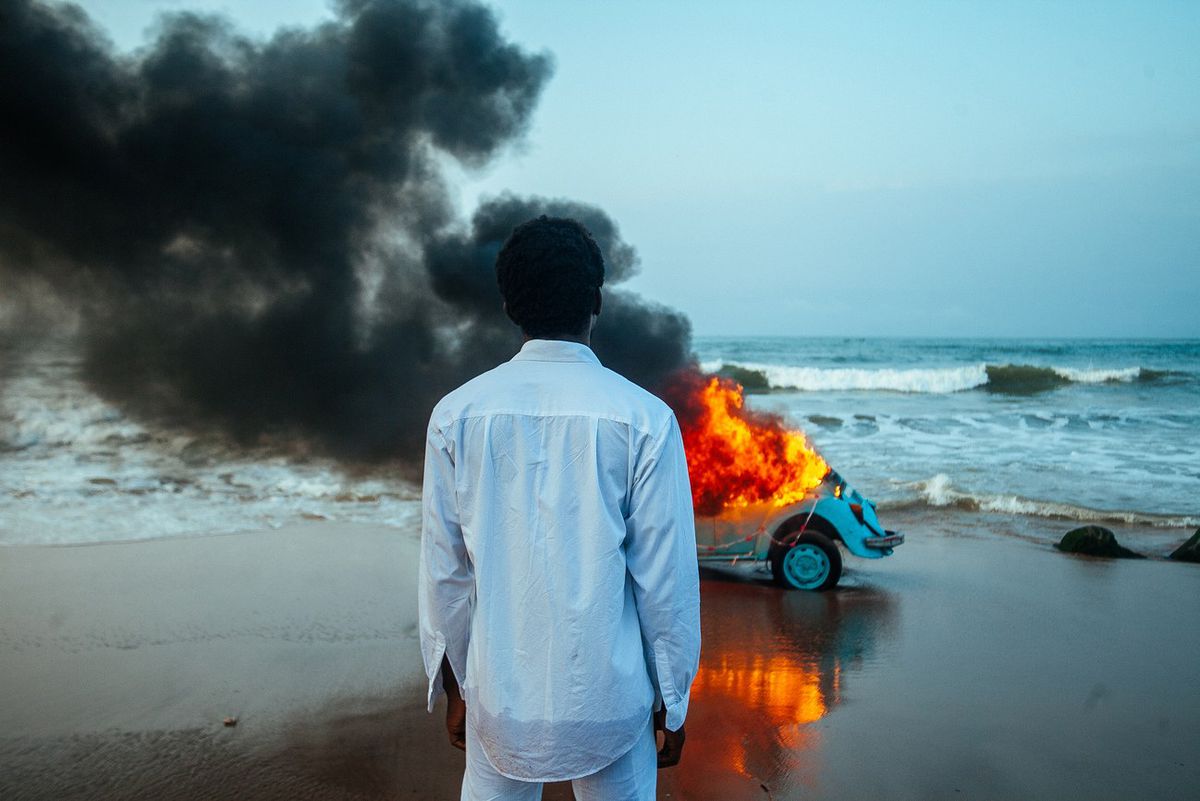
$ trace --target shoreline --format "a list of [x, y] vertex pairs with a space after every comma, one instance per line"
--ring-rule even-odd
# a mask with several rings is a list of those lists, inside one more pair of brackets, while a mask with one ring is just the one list
[[[1199, 526], [1191, 525], [1192, 516], [1187, 514], [1129, 513], [1145, 520], [1136, 523], [1122, 520], [1119, 512], [1111, 512], [1113, 517], [1105, 517], [1105, 510], [1086, 510], [1096, 512], [1095, 518], [1078, 518], [1067, 515], [1016, 512], [1004, 509], [974, 508], [955, 501], [939, 504], [916, 500], [895, 502], [885, 500], [878, 503], [878, 514], [889, 528], [932, 529], [947, 535], [970, 528], [991, 536], [1013, 538], [1040, 545], [1056, 543], [1070, 529], [1092, 525], [1107, 528], [1146, 549], [1145, 556], [1152, 559], [1163, 558], [1193, 535]], [[381, 521], [371, 522], [306, 515], [290, 523], [216, 531], [193, 530], [156, 536], [115, 538], [90, 540], [32, 542], [28, 541], [0, 542], [0, 553], [7, 549], [64, 549], [247, 537], [323, 529], [328, 527], [358, 530], [376, 530], [403, 538], [419, 539], [419, 501], [413, 501], [412, 523], [407, 525]], [[1169, 521], [1186, 521], [1182, 524], [1168, 524]], [[419, 487], [412, 490], [419, 495]]]

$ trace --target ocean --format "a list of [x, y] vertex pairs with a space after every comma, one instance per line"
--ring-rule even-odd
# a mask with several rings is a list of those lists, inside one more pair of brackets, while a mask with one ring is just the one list
[[1062, 340], [743, 337], [698, 339], [695, 349], [706, 371], [732, 365], [766, 380], [768, 390], [750, 396], [750, 406], [776, 412], [802, 428], [831, 465], [883, 508], [914, 504], [1094, 522], [1167, 527], [1200, 526], [1200, 342], [1145, 340]]
[[34, 348], [0, 347], [0, 544], [67, 544], [225, 533], [279, 527], [306, 520], [335, 520], [412, 527], [419, 519], [419, 488], [384, 470], [369, 474], [350, 474], [332, 459], [236, 445], [217, 436], [144, 427], [91, 391], [80, 378], [81, 360], [68, 342], [44, 341]]
[[[1164, 530], [1200, 526], [1200, 341], [701, 337], [694, 342], [697, 356], [705, 370], [735, 369], [749, 387], [748, 406], [780, 414], [805, 432], [830, 464], [887, 513], [987, 513], [1026, 520], [1076, 521]], [[390, 469], [350, 473], [326, 458], [241, 447], [184, 431], [147, 429], [92, 393], [79, 377], [79, 361], [68, 344], [47, 342], [33, 349], [8, 346], [0, 354], [0, 544], [95, 542], [243, 531], [322, 519], [412, 527], [419, 519], [419, 488]]]

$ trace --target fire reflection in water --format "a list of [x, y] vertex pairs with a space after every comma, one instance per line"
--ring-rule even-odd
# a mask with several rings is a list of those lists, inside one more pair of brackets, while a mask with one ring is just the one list
[[856, 671], [867, 669], [890, 638], [897, 617], [894, 597], [872, 589], [848, 588], [825, 594], [795, 592], [716, 578], [702, 583], [703, 646], [700, 670], [693, 685], [685, 758], [679, 769], [659, 775], [673, 798], [706, 799], [766, 798], [765, 787], [776, 800], [799, 795], [818, 787], [822, 721], [842, 701], [844, 684]]

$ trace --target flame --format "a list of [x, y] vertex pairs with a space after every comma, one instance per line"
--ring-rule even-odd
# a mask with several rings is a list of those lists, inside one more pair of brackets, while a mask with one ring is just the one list
[[776, 789], [777, 797], [808, 797], [820, 794], [813, 783], [823, 772], [823, 720], [842, 703], [847, 668], [844, 653], [854, 659], [865, 643], [858, 607], [822, 597], [807, 598], [817, 603], [791, 603], [787, 593], [764, 593], [733, 583], [706, 586], [702, 654], [691, 689], [692, 705], [687, 723], [703, 735], [688, 743], [691, 768], [670, 778], [673, 798], [727, 799], [752, 797], [745, 791], [764, 783]]
[[825, 683], [832, 682], [834, 687], [839, 683], [840, 666], [835, 664], [829, 676], [823, 676], [818, 665], [801, 662], [792, 654], [774, 654], [770, 655], [730, 653], [724, 654], [712, 664], [701, 664], [692, 686], [692, 696], [699, 698], [714, 694], [737, 701], [744, 708], [766, 711], [771, 721], [780, 728], [793, 724], [809, 724], [820, 720], [828, 711]]
[[679, 377], [673, 396], [682, 403], [673, 403], [679, 417], [688, 463], [695, 510], [700, 515], [715, 516], [725, 509], [767, 503], [781, 506], [797, 502], [820, 483], [830, 468], [809, 444], [803, 432], [788, 429], [779, 417], [745, 409], [742, 385], [728, 379], [691, 374]]
[[[704, 750], [706, 767], [718, 768], [752, 779], [770, 754], [755, 753], [757, 749], [774, 747], [788, 754], [787, 761], [804, 761], [806, 754], [819, 746], [821, 732], [810, 725], [822, 719], [836, 701], [839, 668], [835, 663], [832, 675], [824, 675], [819, 665], [800, 663], [793, 654], [760, 655], [743, 658], [732, 654], [712, 665], [702, 664], [692, 685], [692, 698], [696, 708], [714, 706], [728, 715], [716, 729], [725, 734], [710, 734]], [[728, 719], [736, 720], [739, 713], [753, 717], [759, 730], [749, 737], [746, 732], [728, 726]]]

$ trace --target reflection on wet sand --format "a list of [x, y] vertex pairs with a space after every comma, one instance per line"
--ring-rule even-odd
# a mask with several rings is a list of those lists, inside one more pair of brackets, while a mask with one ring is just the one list
[[686, 756], [682, 768], [668, 776], [672, 797], [722, 799], [785, 797], [814, 787], [821, 754], [821, 720], [841, 702], [846, 681], [890, 639], [897, 618], [895, 597], [874, 589], [848, 588], [824, 594], [792, 592], [758, 584], [706, 577], [702, 585], [703, 646], [700, 669], [693, 687]]

